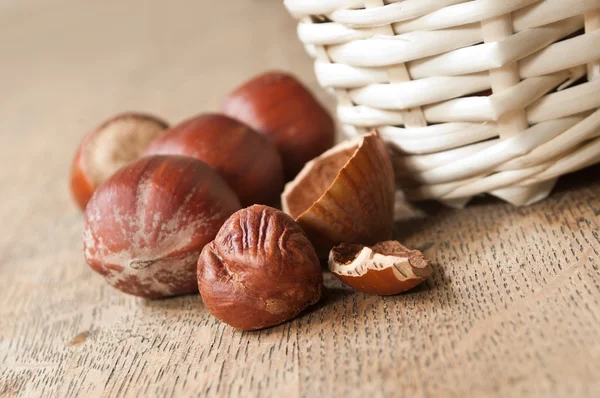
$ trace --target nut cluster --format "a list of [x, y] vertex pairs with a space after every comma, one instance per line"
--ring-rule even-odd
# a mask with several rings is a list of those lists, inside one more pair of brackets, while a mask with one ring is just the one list
[[[320, 299], [323, 283], [320, 261], [330, 252], [330, 270], [344, 282], [362, 292], [374, 294], [395, 294], [420, 284], [431, 272], [423, 256], [398, 244], [377, 242], [390, 238], [393, 224], [394, 176], [387, 148], [376, 132], [333, 147], [334, 123], [328, 113], [294, 77], [281, 73], [266, 73], [244, 84], [229, 95], [223, 105], [223, 114], [201, 114], [170, 127], [158, 118], [142, 114], [122, 114], [108, 120], [86, 136], [78, 148], [71, 171], [71, 189], [76, 202], [84, 211], [84, 254], [87, 263], [114, 287], [128, 294], [151, 299], [199, 292], [207, 309], [217, 318], [239, 329], [252, 330], [273, 326], [293, 318]], [[281, 202], [285, 213], [267, 205], [276, 204], [282, 191]], [[295, 177], [284, 189], [283, 183]]]
[[390, 239], [392, 233], [395, 189], [394, 175], [391, 160], [385, 144], [375, 132], [353, 140], [342, 143], [309, 162], [294, 181], [287, 184], [282, 196], [282, 208], [297, 221], [313, 242], [320, 256], [324, 258], [334, 245], [342, 242], [349, 243], [375, 244], [380, 241]]

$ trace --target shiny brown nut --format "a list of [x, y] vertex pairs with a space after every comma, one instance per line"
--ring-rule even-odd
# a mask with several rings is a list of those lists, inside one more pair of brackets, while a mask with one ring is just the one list
[[150, 143], [154, 139], [168, 127], [167, 123], [153, 116], [136, 113], [124, 113], [111, 118], [86, 135], [80, 144], [72, 163], [70, 182], [71, 192], [78, 206], [83, 210], [86, 206], [96, 188], [121, 167], [137, 159]]
[[341, 244], [333, 248], [330, 253], [328, 262], [330, 271], [344, 283], [363, 293], [377, 295], [394, 295], [411, 289], [425, 281], [432, 274], [432, 269], [420, 251], [408, 249], [396, 241], [385, 241], [370, 247], [357, 244]]
[[319, 256], [325, 257], [333, 246], [340, 243], [350, 243], [373, 244], [390, 238], [393, 229], [395, 188], [394, 175], [390, 158], [386, 145], [375, 132], [340, 144], [308, 163], [295, 180], [287, 184], [282, 196], [283, 210], [294, 218], [304, 230], [315, 247]]
[[238, 121], [223, 115], [215, 114], [202, 114], [181, 123], [169, 129], [152, 142], [144, 154], [169, 154], [189, 156], [200, 160], [211, 166], [224, 178], [237, 194], [243, 206], [255, 204], [273, 204], [277, 202], [284, 185], [283, 168], [280, 156], [275, 147], [262, 135], [257, 133], [249, 127]]
[[335, 124], [328, 112], [298, 80], [289, 74], [278, 72], [268, 72], [252, 79], [245, 83], [230, 94], [226, 99], [222, 108], [223, 113], [245, 123], [258, 132], [263, 134], [273, 142], [282, 156], [286, 178], [290, 180], [296, 175], [307, 162], [332, 147], [335, 137]]
[[196, 273], [197, 260], [204, 245], [212, 240], [225, 220], [240, 208], [239, 200], [223, 179], [209, 166], [193, 158], [177, 156], [153, 156], [143, 158], [122, 168], [97, 189], [85, 210], [84, 229], [84, 254], [87, 262], [93, 270], [104, 276], [108, 283], [125, 293], [148, 298], [157, 298], [188, 293], [197, 292]]
[[287, 215], [276, 209], [260, 205], [255, 205], [237, 212], [230, 217], [221, 228], [214, 241], [206, 245], [198, 261], [198, 285], [204, 303], [209, 311], [220, 320], [238, 329], [245, 330], [261, 329], [279, 324], [294, 317], [308, 306], [314, 304], [319, 300], [323, 286], [321, 267], [313, 247], [299, 226]]

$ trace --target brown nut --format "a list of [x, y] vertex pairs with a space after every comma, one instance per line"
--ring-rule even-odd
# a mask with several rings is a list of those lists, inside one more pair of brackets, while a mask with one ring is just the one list
[[226, 98], [222, 108], [223, 113], [247, 124], [257, 131], [263, 134], [273, 142], [281, 154], [287, 180], [292, 179], [301, 169], [305, 163], [332, 147], [335, 137], [335, 124], [327, 111], [299, 81], [289, 74], [278, 72], [269, 72], [256, 77], [239, 87]]
[[79, 207], [83, 210], [86, 206], [96, 188], [121, 167], [139, 158], [141, 154], [155, 137], [168, 127], [167, 123], [153, 116], [136, 113], [124, 113], [111, 118], [86, 135], [80, 144], [72, 163], [70, 182], [72, 194]]
[[225, 220], [240, 208], [239, 200], [223, 179], [209, 166], [193, 158], [177, 156], [152, 156], [143, 158], [121, 169], [106, 181], [96, 190], [85, 211], [84, 230], [84, 249], [85, 259], [92, 269], [104, 276], [110, 284], [126, 293], [147, 298], [156, 298], [188, 293], [197, 292], [196, 273], [197, 260], [204, 245], [212, 240]]
[[169, 154], [189, 156], [203, 161], [215, 169], [229, 184], [237, 194], [243, 206], [255, 204], [271, 204], [276, 203], [283, 188], [283, 168], [280, 156], [275, 147], [262, 135], [255, 132], [249, 127], [238, 121], [223, 115], [215, 114], [203, 114], [185, 121], [169, 129], [152, 142], [144, 154]]
[[294, 181], [287, 184], [282, 196], [283, 210], [294, 218], [304, 230], [314, 246], [319, 256], [325, 257], [333, 245], [340, 243], [352, 243], [373, 244], [390, 238], [393, 229], [395, 188], [394, 175], [390, 158], [386, 145], [375, 132], [350, 141], [343, 142], [307, 164]]
[[204, 303], [209, 311], [220, 320], [238, 329], [245, 330], [261, 329], [279, 324], [294, 317], [308, 306], [314, 304], [319, 300], [323, 286], [321, 268], [313, 247], [299, 226], [287, 215], [276, 209], [260, 205], [255, 205], [237, 212], [230, 217], [221, 228], [214, 241], [206, 245], [198, 261], [198, 285]]
[[344, 283], [363, 293], [377, 295], [394, 295], [411, 289], [423, 282], [431, 275], [432, 269], [420, 251], [408, 249], [396, 241], [385, 241], [371, 247], [355, 244], [341, 244], [333, 248], [330, 253], [328, 262], [330, 271]]

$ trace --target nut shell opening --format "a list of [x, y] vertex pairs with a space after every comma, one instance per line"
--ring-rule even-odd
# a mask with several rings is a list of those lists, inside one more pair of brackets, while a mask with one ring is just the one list
[[372, 246], [366, 246], [358, 244], [340, 244], [331, 250], [329, 260], [329, 267], [332, 273], [342, 281], [355, 289], [368, 294], [386, 295], [397, 294], [410, 289], [421, 283], [432, 274], [432, 269], [428, 262], [420, 251], [408, 249], [396, 241], [385, 241]]
[[283, 210], [292, 216], [304, 230], [315, 247], [319, 256], [325, 259], [331, 247], [342, 242], [351, 243], [373, 244], [390, 238], [393, 227], [395, 187], [394, 173], [387, 146], [376, 132], [342, 143], [309, 162], [294, 181], [287, 184], [282, 196]]
[[359, 145], [359, 142], [349, 142], [348, 147], [336, 147], [328, 151], [308, 164], [292, 183], [288, 184], [286, 188], [285, 194], [289, 200], [284, 202], [284, 211], [289, 214], [294, 218], [298, 218], [303, 213], [311, 207], [330, 187], [339, 173], [352, 157], [355, 153]]

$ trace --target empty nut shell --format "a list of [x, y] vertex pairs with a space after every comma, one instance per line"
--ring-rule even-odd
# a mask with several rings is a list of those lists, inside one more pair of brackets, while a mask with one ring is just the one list
[[283, 210], [294, 218], [303, 229], [315, 247], [319, 256], [326, 258], [328, 252], [335, 244], [349, 243], [373, 244], [390, 238], [393, 230], [395, 185], [393, 169], [387, 147], [376, 132], [340, 144], [308, 163], [294, 181], [287, 184], [282, 196]]
[[384, 241], [371, 247], [354, 244], [342, 244], [333, 248], [330, 253], [328, 265], [331, 272], [344, 283], [363, 293], [377, 295], [391, 295], [400, 293], [413, 288], [427, 279], [432, 274], [432, 269], [420, 251], [408, 249], [396, 241]]

